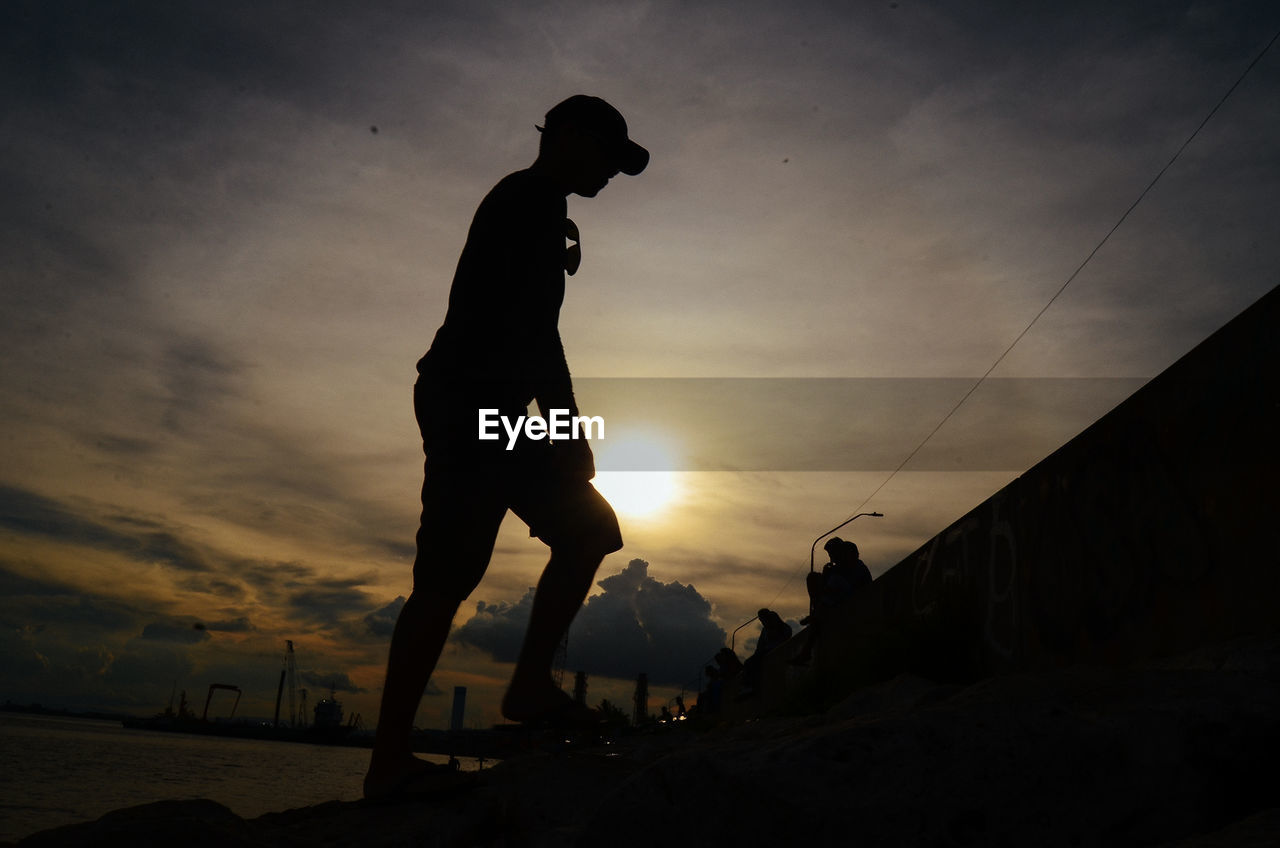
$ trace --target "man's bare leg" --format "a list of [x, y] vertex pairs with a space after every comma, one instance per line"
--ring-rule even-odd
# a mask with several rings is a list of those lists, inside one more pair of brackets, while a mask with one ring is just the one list
[[551, 669], [556, 651], [576, 614], [585, 600], [604, 556], [581, 549], [553, 550], [550, 559], [538, 583], [526, 635], [512, 681], [502, 703], [502, 714], [511, 721], [524, 721], [541, 718], [573, 701], [557, 687], [551, 677]]
[[411, 754], [411, 730], [420, 700], [441, 653], [460, 602], [451, 598], [416, 591], [411, 593], [399, 615], [393, 632], [374, 745], [369, 768], [363, 783], [366, 798], [384, 794], [416, 772], [427, 769], [428, 765]]

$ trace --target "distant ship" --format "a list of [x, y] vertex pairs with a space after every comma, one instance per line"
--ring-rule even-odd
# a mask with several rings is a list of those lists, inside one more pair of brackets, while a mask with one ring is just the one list
[[336, 688], [331, 687], [331, 693], [329, 698], [320, 700], [314, 707], [314, 720], [313, 729], [335, 729], [344, 727], [343, 723], [344, 715], [341, 703], [336, 700]]
[[[296, 674], [292, 641], [286, 641], [285, 668], [281, 672], [276, 701], [276, 711], [274, 720], [234, 719], [241, 695], [239, 686], [218, 683], [210, 684], [203, 712], [198, 718], [189, 706], [185, 689], [180, 693], [175, 710], [173, 694], [165, 711], [147, 718], [128, 717], [121, 721], [125, 728], [323, 744], [332, 744], [371, 747], [372, 735], [360, 732], [361, 718], [358, 713], [346, 719], [341, 704], [336, 698], [336, 686], [330, 686], [330, 697], [322, 699], [314, 705], [312, 723], [306, 721], [306, 689], [298, 690], [295, 684]], [[228, 717], [209, 720], [209, 705], [217, 691], [232, 691], [236, 696]], [[280, 711], [287, 682], [289, 715], [281, 722]], [[295, 711], [294, 706], [300, 694], [302, 707]]]

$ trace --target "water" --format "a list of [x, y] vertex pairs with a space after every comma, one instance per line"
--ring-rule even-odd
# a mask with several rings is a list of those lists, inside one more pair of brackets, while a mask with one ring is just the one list
[[[118, 722], [0, 713], [0, 841], [11, 841], [48, 828], [95, 819], [110, 811], [160, 800], [208, 798], [223, 804], [244, 818], [329, 801], [358, 799], [369, 754], [367, 749], [192, 735], [123, 728]], [[444, 758], [425, 757], [443, 763]]]

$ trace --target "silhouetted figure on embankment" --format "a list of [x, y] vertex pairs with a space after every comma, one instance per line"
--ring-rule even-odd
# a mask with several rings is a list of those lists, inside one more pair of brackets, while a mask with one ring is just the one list
[[816, 607], [837, 605], [850, 597], [863, 587], [872, 583], [873, 579], [869, 570], [859, 557], [859, 549], [855, 543], [833, 536], [823, 546], [830, 559], [820, 572], [810, 574], [806, 581], [811, 601], [811, 613]]
[[734, 677], [742, 671], [743, 667], [742, 661], [738, 658], [735, 652], [729, 647], [722, 647], [717, 653], [714, 658], [720, 671], [721, 677], [726, 679]]
[[623, 546], [616, 515], [590, 482], [596, 470], [586, 438], [558, 440], [517, 437], [511, 446], [501, 426], [495, 439], [482, 439], [478, 422], [488, 409], [494, 422], [516, 422], [534, 399], [547, 421], [556, 409], [569, 419], [579, 415], [558, 329], [558, 317], [565, 291], [565, 273], [574, 274], [581, 258], [575, 225], [566, 216], [568, 194], [593, 197], [618, 173], [639, 174], [648, 163], [648, 151], [629, 140], [623, 116], [602, 100], [577, 94], [548, 111], [534, 164], [501, 180], [478, 207], [455, 272], [446, 316], [425, 356], [419, 361], [414, 403], [426, 459], [412, 591], [399, 616], [392, 639], [374, 749], [364, 784], [366, 798], [434, 790], [440, 778], [439, 770], [411, 755], [411, 726], [422, 695], [446, 641], [454, 614], [485, 573], [503, 516], [510, 508], [552, 552], [538, 584], [526, 638], [501, 710], [509, 720], [561, 725], [599, 721], [599, 716], [559, 690], [550, 674], [555, 651], [587, 594], [603, 557]]
[[791, 638], [793, 630], [776, 612], [766, 608], [758, 610], [757, 616], [761, 623], [762, 629], [754, 653], [743, 663], [743, 686], [739, 693], [739, 697], [753, 694], [760, 684], [760, 665], [764, 656]]
[[872, 574], [859, 557], [859, 549], [855, 543], [833, 536], [823, 547], [830, 559], [819, 572], [811, 572], [807, 578], [807, 587], [810, 598], [810, 615], [799, 622], [809, 627], [804, 647], [790, 662], [797, 665], [807, 665], [811, 659], [813, 648], [825, 625], [831, 621], [832, 617], [840, 614], [840, 609], [848, 600], [873, 582]]
[[721, 705], [724, 685], [722, 674], [716, 666], [708, 665], [703, 668], [707, 683], [705, 688], [700, 691], [697, 703], [698, 712], [700, 716], [710, 716], [719, 714]]

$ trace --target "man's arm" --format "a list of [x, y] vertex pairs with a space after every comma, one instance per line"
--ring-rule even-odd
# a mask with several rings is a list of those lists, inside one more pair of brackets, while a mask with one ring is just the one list
[[[551, 367], [539, 386], [536, 396], [537, 405], [543, 417], [549, 419], [553, 410], [566, 410], [571, 418], [580, 415], [572, 387], [572, 383], [558, 330], [555, 330], [553, 341], [549, 340], [547, 354]], [[556, 454], [561, 467], [567, 472], [575, 476], [580, 475], [588, 481], [595, 476], [594, 458], [588, 440], [584, 438], [571, 438], [555, 443]]]
[[552, 327], [552, 331], [539, 341], [539, 345], [542, 349], [537, 358], [542, 361], [536, 389], [536, 400], [543, 417], [550, 417], [551, 410], [556, 409], [568, 410], [569, 415], [574, 416], [578, 415], [578, 410], [572, 387], [572, 382], [558, 329]]

